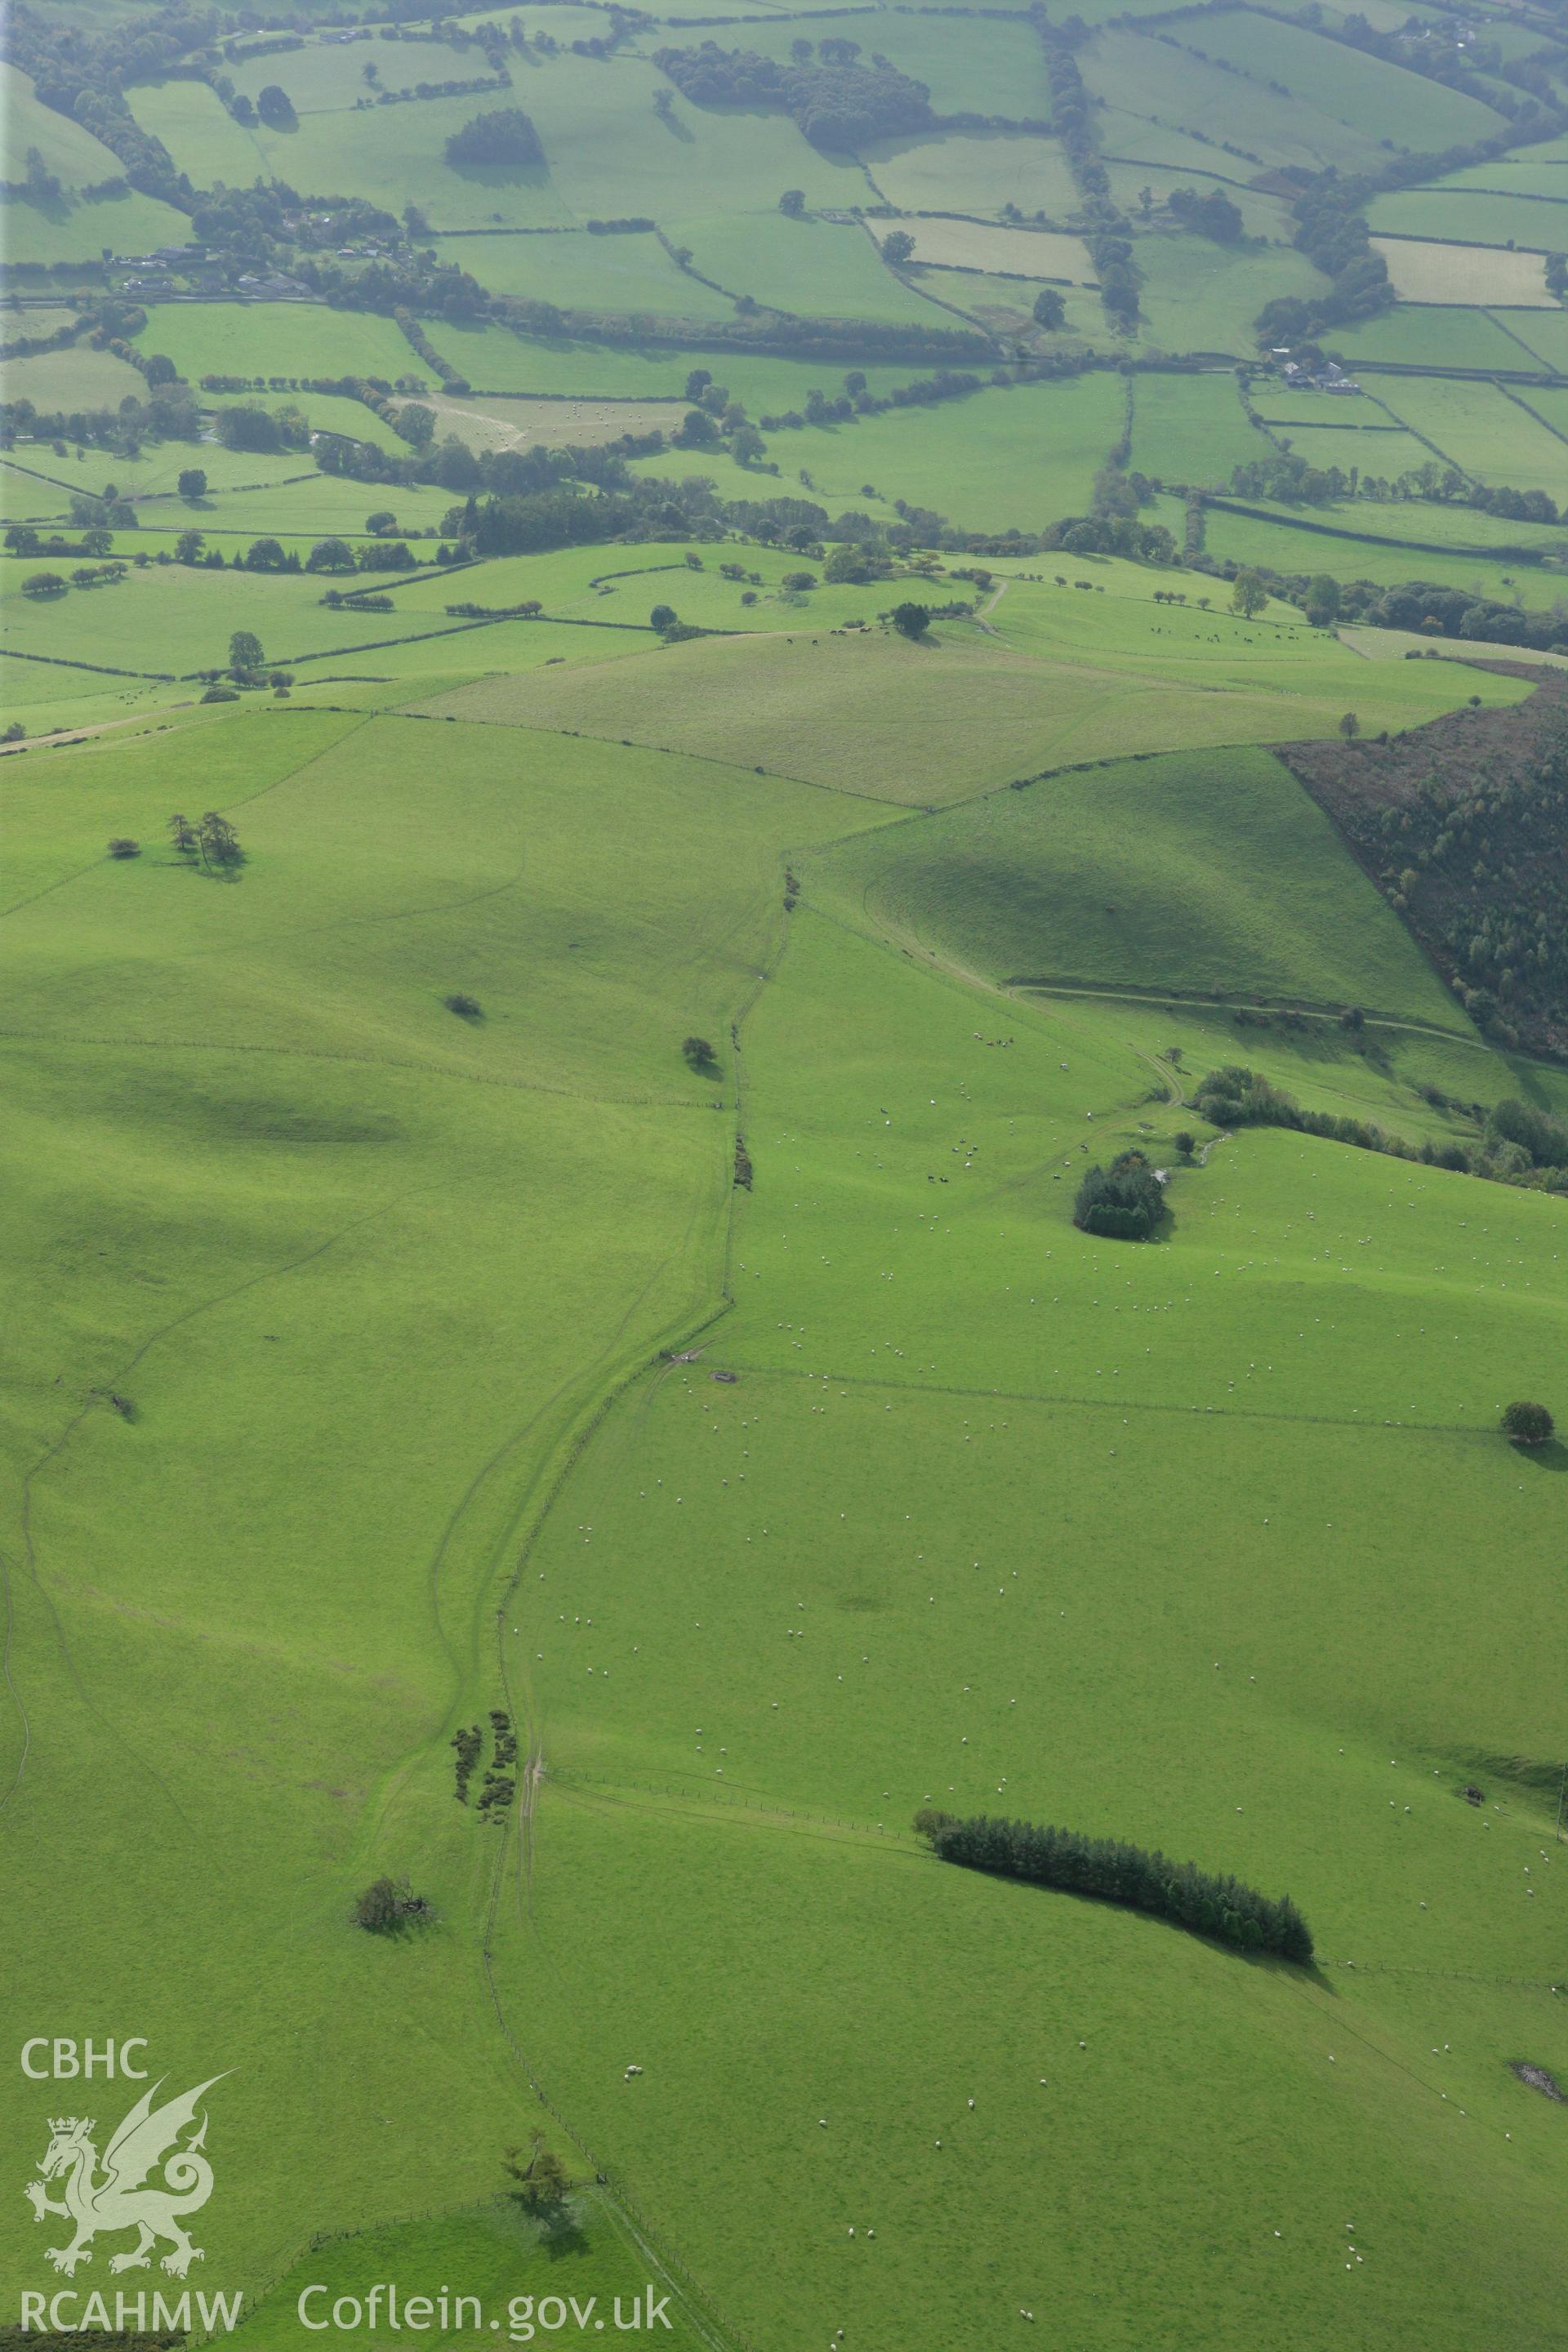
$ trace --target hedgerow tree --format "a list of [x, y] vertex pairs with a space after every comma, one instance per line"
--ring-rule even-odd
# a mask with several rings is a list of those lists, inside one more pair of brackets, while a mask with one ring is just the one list
[[180, 470], [177, 481], [178, 495], [184, 499], [195, 500], [205, 497], [207, 489], [207, 478], [205, 469], [198, 467], [190, 467]]
[[883, 257], [890, 265], [899, 266], [904, 264], [911, 257], [915, 250], [915, 238], [906, 231], [895, 230], [883, 238], [881, 247]]
[[1066, 315], [1065, 300], [1061, 293], [1054, 288], [1044, 288], [1037, 297], [1033, 308], [1033, 316], [1036, 323], [1045, 330], [1053, 331], [1060, 329], [1065, 322]]
[[1544, 1444], [1553, 1436], [1554, 1420], [1549, 1409], [1536, 1402], [1518, 1401], [1506, 1405], [1500, 1417], [1501, 1429], [1517, 1444], [1530, 1446]]
[[1258, 572], [1251, 569], [1245, 569], [1237, 575], [1231, 600], [1232, 610], [1249, 619], [1264, 608], [1268, 600], [1268, 593]]
[[229, 645], [230, 668], [237, 673], [247, 673], [259, 670], [264, 662], [264, 653], [260, 639], [252, 631], [237, 630], [231, 634]]

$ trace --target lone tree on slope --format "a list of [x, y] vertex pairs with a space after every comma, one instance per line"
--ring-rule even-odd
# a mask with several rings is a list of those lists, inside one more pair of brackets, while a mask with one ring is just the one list
[[1554, 1421], [1550, 1410], [1537, 1402], [1518, 1401], [1506, 1405], [1500, 1416], [1500, 1427], [1512, 1442], [1519, 1445], [1533, 1446], [1547, 1443], [1553, 1435]]

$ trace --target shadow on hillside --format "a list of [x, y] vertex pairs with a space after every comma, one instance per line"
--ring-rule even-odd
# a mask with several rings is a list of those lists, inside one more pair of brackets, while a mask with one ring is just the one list
[[1568, 1447], [1562, 1440], [1553, 1438], [1542, 1444], [1528, 1446], [1516, 1444], [1513, 1449], [1516, 1457], [1521, 1463], [1534, 1468], [1561, 1473], [1568, 1470]]

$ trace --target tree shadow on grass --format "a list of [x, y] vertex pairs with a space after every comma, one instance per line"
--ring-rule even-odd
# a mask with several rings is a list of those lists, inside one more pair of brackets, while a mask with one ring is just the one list
[[1568, 1446], [1561, 1439], [1553, 1438], [1537, 1445], [1513, 1444], [1512, 1451], [1517, 1460], [1534, 1468], [1561, 1473], [1568, 1470]]

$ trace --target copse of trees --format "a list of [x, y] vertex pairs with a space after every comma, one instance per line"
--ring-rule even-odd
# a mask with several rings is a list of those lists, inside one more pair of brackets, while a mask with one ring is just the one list
[[983, 1816], [963, 1819], [924, 1808], [914, 1817], [914, 1826], [940, 1859], [970, 1868], [1109, 1901], [1152, 1914], [1243, 1950], [1265, 1951], [1304, 1966], [1313, 1958], [1313, 1941], [1307, 1922], [1289, 1895], [1273, 1899], [1231, 1876], [1219, 1876], [1121, 1841], [1096, 1838], [1058, 1827]]
[[1241, 240], [1245, 227], [1243, 214], [1223, 189], [1217, 186], [1203, 194], [1186, 187], [1173, 188], [1167, 198], [1168, 209], [1184, 226], [1220, 245], [1235, 245]]
[[537, 165], [545, 162], [543, 150], [531, 119], [519, 108], [510, 107], [480, 113], [450, 135], [445, 144], [446, 160], [452, 164]]
[[861, 65], [858, 43], [830, 38], [818, 44], [818, 62], [812, 62], [809, 41], [795, 45], [803, 53], [785, 64], [746, 50], [725, 50], [710, 39], [693, 48], [661, 47], [653, 60], [690, 102], [705, 106], [772, 107], [787, 112], [810, 142], [824, 151], [843, 152], [877, 137], [906, 135], [930, 127], [933, 122], [929, 87], [899, 71], [881, 57]]
[[1134, 1147], [1119, 1154], [1108, 1169], [1097, 1164], [1088, 1171], [1077, 1191], [1072, 1221], [1081, 1231], [1106, 1238], [1145, 1240], [1153, 1236], [1164, 1209], [1163, 1188], [1145, 1153]]

